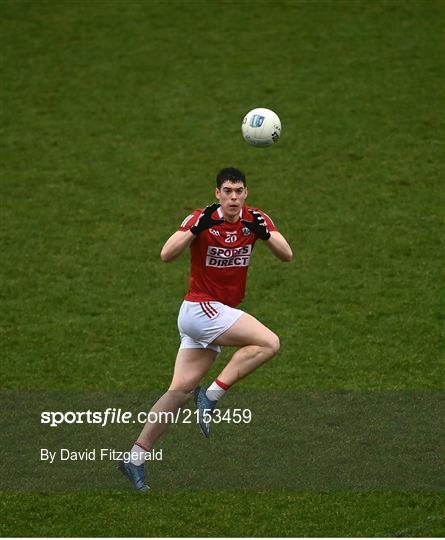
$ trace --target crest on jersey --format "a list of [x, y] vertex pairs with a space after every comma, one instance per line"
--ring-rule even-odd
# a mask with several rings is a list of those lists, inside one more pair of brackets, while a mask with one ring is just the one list
[[242, 232], [243, 235], [245, 236], [249, 236], [251, 232], [249, 228], [247, 227], [243, 227]]

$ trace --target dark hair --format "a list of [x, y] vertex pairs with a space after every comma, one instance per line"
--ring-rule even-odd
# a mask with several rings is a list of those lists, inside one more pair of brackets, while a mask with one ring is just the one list
[[221, 170], [218, 174], [216, 178], [216, 185], [219, 190], [224, 181], [229, 181], [235, 183], [242, 182], [245, 187], [246, 185], [245, 175], [242, 171], [232, 167], [228, 167]]

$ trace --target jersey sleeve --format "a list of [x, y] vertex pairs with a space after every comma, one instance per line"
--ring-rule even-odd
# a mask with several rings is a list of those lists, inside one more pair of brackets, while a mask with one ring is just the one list
[[201, 209], [197, 209], [192, 213], [190, 214], [183, 220], [178, 229], [180, 231], [186, 231], [190, 229], [198, 220], [200, 215], [201, 215], [202, 211]]

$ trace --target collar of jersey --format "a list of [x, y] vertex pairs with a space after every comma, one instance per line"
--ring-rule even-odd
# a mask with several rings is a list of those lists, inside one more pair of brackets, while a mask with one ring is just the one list
[[[223, 218], [223, 214], [220, 206], [217, 210], [218, 215], [221, 219]], [[239, 217], [239, 219], [242, 219], [243, 215], [243, 207], [241, 207]]]

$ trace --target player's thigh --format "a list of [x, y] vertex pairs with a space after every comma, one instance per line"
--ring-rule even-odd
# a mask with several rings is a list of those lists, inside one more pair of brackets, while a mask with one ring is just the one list
[[277, 335], [254, 317], [247, 313], [244, 313], [233, 325], [216, 339], [213, 343], [219, 345], [226, 346], [241, 347], [249, 345], [255, 345], [273, 348], [277, 352], [279, 348], [279, 339]]
[[197, 386], [202, 378], [212, 365], [217, 355], [215, 350], [199, 348], [194, 349], [190, 348], [178, 349], [172, 381], [169, 390], [182, 390], [191, 391]]

